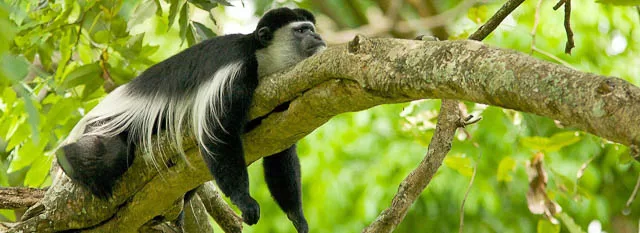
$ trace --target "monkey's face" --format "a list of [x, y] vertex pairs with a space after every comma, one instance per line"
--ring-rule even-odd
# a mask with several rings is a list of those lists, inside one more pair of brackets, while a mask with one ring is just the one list
[[261, 28], [258, 32], [259, 41], [267, 47], [256, 51], [256, 55], [258, 62], [258, 72], [260, 77], [292, 66], [313, 55], [325, 49], [327, 45], [322, 38], [315, 31], [315, 27], [313, 23], [308, 21], [301, 21], [291, 23], [278, 29], [271, 33], [272, 30], [267, 27]]
[[294, 39], [298, 44], [298, 51], [304, 58], [312, 56], [312, 55], [325, 49], [326, 48], [326, 44], [322, 38], [315, 32], [315, 28], [312, 23], [306, 22], [302, 22], [298, 23], [293, 23], [291, 29], [291, 34]]

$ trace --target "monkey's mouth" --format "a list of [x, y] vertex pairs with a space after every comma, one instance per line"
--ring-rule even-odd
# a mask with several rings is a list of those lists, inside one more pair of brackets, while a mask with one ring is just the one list
[[306, 51], [307, 53], [307, 57], [309, 57], [326, 49], [326, 45], [323, 41], [322, 43], [315, 44], [314, 46], [310, 46]]

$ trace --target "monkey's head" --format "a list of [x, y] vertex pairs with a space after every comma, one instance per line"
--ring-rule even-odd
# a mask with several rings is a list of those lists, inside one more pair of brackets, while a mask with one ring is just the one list
[[303, 60], [325, 49], [326, 43], [315, 30], [315, 18], [308, 10], [300, 9], [278, 8], [269, 11], [261, 18], [254, 33], [255, 38], [261, 44], [261, 49], [257, 50], [256, 55], [259, 66], [258, 68], [259, 76], [263, 76], [294, 65]]

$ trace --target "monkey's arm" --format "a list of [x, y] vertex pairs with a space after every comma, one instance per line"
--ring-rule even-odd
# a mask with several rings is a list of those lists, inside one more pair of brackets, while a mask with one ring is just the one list
[[[259, 205], [249, 194], [249, 180], [245, 160], [241, 135], [244, 131], [249, 108], [255, 83], [251, 82], [257, 75], [250, 64], [244, 63], [240, 67], [229, 85], [220, 87], [226, 90], [218, 101], [222, 106], [222, 110], [207, 109], [205, 118], [207, 122], [204, 129], [198, 129], [209, 133], [204, 133], [202, 139], [201, 152], [208, 167], [221, 191], [230, 198], [233, 203], [242, 211], [243, 221], [250, 225], [255, 224], [259, 218]], [[214, 108], [211, 104], [208, 108]]]

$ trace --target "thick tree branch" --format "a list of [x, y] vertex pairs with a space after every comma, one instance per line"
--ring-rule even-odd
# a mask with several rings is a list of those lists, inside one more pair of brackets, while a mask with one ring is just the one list
[[[574, 126], [607, 139], [627, 145], [637, 145], [640, 138], [640, 89], [621, 79], [579, 72], [562, 66], [538, 60], [520, 53], [488, 46], [478, 42], [462, 41], [429, 42], [392, 39], [370, 39], [358, 37], [348, 45], [329, 48], [323, 53], [306, 60], [292, 69], [263, 78], [257, 90], [251, 113], [252, 118], [263, 117], [262, 124], [244, 136], [248, 163], [288, 147], [339, 113], [362, 110], [381, 104], [403, 102], [416, 99], [443, 98], [466, 100], [529, 112], [559, 120], [566, 125]], [[179, 155], [167, 156], [171, 161], [157, 168], [138, 158], [116, 187], [114, 198], [108, 201], [99, 200], [63, 178], [50, 188], [41, 203], [44, 208], [8, 232], [28, 231], [45, 232], [91, 227], [92, 232], [133, 232], [156, 216], [162, 214], [188, 191], [211, 179], [191, 140], [186, 140], [186, 157], [189, 167]], [[275, 107], [290, 101], [289, 109], [281, 112], [272, 112]]]
[[492, 47], [473, 41], [456, 41], [428, 42], [394, 39], [370, 39], [358, 37], [347, 46], [334, 47], [315, 57], [307, 60], [289, 71], [266, 77], [258, 88], [251, 114], [254, 118], [267, 114], [277, 106], [288, 101], [292, 101], [287, 111], [270, 114], [259, 127], [245, 135], [249, 161], [254, 161], [266, 154], [272, 154], [285, 148], [327, 121], [330, 117], [343, 112], [363, 110], [380, 104], [395, 103], [427, 98], [445, 98], [463, 100], [503, 107], [548, 117], [610, 140], [627, 145], [637, 144], [640, 139], [640, 101], [640, 89], [624, 80], [581, 72], [555, 64], [538, 60], [521, 53]]
[[41, 189], [18, 187], [6, 187], [0, 188], [0, 209], [13, 209], [24, 208], [29, 207], [37, 203], [44, 195], [46, 190]]

